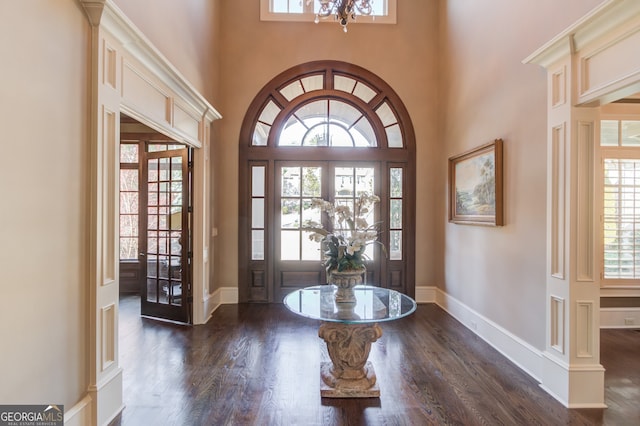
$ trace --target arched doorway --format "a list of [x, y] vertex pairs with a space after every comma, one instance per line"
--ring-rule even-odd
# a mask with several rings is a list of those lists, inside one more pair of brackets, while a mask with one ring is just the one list
[[259, 92], [247, 111], [240, 134], [239, 197], [239, 301], [280, 302], [283, 296], [293, 289], [326, 282], [318, 243], [310, 240], [302, 225], [309, 219], [319, 220], [320, 213], [311, 208], [311, 199], [318, 198], [349, 205], [362, 193], [375, 193], [381, 200], [376, 207], [373, 220], [379, 224], [379, 239], [387, 249], [387, 255], [378, 249], [371, 249], [366, 278], [369, 283], [398, 290], [413, 295], [415, 288], [415, 138], [410, 118], [401, 100], [383, 80], [364, 68], [338, 61], [317, 61], [296, 66], [278, 75]]

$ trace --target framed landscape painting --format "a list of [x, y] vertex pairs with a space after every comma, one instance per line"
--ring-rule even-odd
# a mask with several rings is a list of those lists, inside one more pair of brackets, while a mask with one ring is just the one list
[[449, 158], [449, 221], [454, 223], [499, 226], [503, 225], [503, 180], [502, 159], [503, 142], [500, 138], [492, 142], [455, 156]]

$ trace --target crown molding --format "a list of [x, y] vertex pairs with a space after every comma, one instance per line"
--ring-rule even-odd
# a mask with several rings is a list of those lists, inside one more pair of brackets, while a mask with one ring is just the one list
[[525, 64], [537, 64], [547, 68], [560, 60], [611, 33], [617, 28], [628, 26], [629, 22], [640, 18], [640, 1], [634, 0], [607, 0], [538, 49], [521, 62]]

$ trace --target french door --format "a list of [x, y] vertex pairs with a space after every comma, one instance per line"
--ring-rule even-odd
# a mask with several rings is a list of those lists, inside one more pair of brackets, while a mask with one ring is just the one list
[[[319, 243], [309, 239], [310, 232], [303, 230], [304, 225], [309, 221], [320, 223], [328, 230], [333, 230], [337, 224], [331, 223], [330, 219], [318, 210], [311, 208], [311, 199], [320, 198], [337, 204], [349, 206], [352, 212], [355, 200], [361, 193], [376, 194], [379, 189], [378, 180], [379, 168], [376, 164], [341, 162], [290, 162], [276, 162], [275, 177], [274, 257], [274, 299], [278, 301], [294, 289], [326, 283], [326, 272], [321, 264], [323, 259]], [[382, 262], [376, 261], [381, 254], [377, 245], [368, 245], [365, 253], [368, 259], [366, 282], [379, 283]], [[381, 218], [380, 205], [375, 205], [374, 221], [378, 222]], [[381, 232], [380, 239], [385, 239], [385, 235]]]
[[142, 267], [141, 294], [141, 314], [148, 316], [189, 323], [191, 322], [191, 270], [190, 247], [191, 243], [190, 228], [190, 190], [189, 149], [175, 145], [149, 143], [141, 159], [142, 166], [140, 230], [140, 247], [139, 260]]

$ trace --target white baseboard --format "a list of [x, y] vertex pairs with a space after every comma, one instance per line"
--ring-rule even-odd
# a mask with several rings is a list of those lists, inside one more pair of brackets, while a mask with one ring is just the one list
[[89, 424], [101, 426], [106, 426], [124, 409], [123, 396], [123, 370], [120, 368], [116, 368], [107, 375], [97, 384], [89, 387], [89, 395], [92, 405], [91, 410], [92, 420]]
[[202, 323], [206, 323], [210, 318], [213, 313], [220, 305], [225, 304], [237, 304], [239, 299], [237, 287], [221, 287], [213, 292], [207, 297], [203, 300], [204, 305], [205, 321]]
[[451, 296], [436, 287], [416, 287], [416, 302], [421, 303], [435, 303], [489, 344], [495, 349], [540, 383], [542, 367], [542, 352], [492, 321], [478, 313], [463, 303]]
[[90, 395], [85, 395], [79, 402], [69, 409], [65, 408], [64, 419], [64, 426], [83, 426], [91, 424], [93, 415], [92, 410], [92, 399]]
[[543, 355], [543, 375], [544, 379], [540, 386], [544, 390], [567, 408], [575, 409], [582, 408], [606, 408], [604, 397], [604, 368], [599, 364], [569, 365], [552, 354], [545, 351]]
[[640, 307], [619, 307], [615, 308], [600, 308], [600, 329], [615, 329], [619, 328], [632, 329], [640, 328]]

